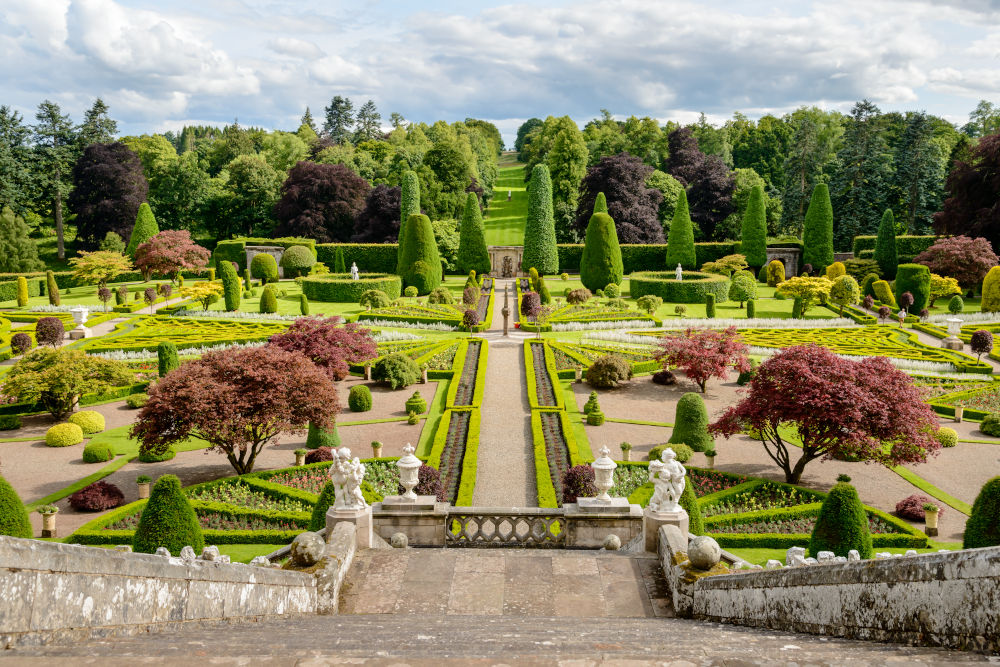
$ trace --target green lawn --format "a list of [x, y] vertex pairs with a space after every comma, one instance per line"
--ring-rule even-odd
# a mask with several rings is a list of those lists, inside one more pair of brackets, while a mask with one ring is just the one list
[[[506, 154], [500, 158], [498, 178], [494, 186], [494, 196], [485, 215], [486, 241], [487, 245], [523, 245], [524, 231], [528, 204], [528, 200], [524, 175], [524, 165], [517, 162], [513, 154]], [[508, 191], [511, 193], [511, 201], [507, 200]]]

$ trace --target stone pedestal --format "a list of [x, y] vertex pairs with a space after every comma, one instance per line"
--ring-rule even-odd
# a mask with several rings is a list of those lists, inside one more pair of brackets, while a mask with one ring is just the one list
[[89, 328], [82, 325], [76, 327], [68, 332], [69, 339], [74, 340], [78, 340], [92, 337], [92, 330]]
[[428, 546], [443, 547], [446, 543], [446, 533], [449, 503], [436, 502], [435, 496], [418, 496], [416, 500], [409, 500], [399, 496], [390, 496], [372, 506], [374, 532], [387, 541], [396, 533], [406, 534], [409, 546]]
[[964, 350], [964, 344], [962, 340], [954, 336], [949, 336], [941, 341], [941, 347], [945, 349], [960, 351]]
[[358, 549], [365, 549], [372, 548], [373, 542], [373, 518], [372, 507], [366, 507], [358, 509], [335, 509], [331, 506], [326, 515], [326, 534], [329, 536], [334, 534], [334, 527], [340, 523], [351, 523], [355, 525], [356, 531], [356, 545]]
[[660, 526], [671, 525], [677, 528], [683, 536], [687, 536], [689, 532], [689, 517], [686, 511], [682, 508], [674, 512], [656, 512], [646, 508], [643, 514], [643, 529], [645, 548], [647, 552], [658, 553], [658, 533]]
[[563, 508], [566, 525], [565, 544], [566, 548], [601, 548], [608, 535], [617, 535], [623, 546], [642, 532], [642, 508], [638, 505], [630, 505], [626, 498], [613, 498], [611, 503], [603, 503], [592, 498], [579, 498], [577, 503], [565, 503]]

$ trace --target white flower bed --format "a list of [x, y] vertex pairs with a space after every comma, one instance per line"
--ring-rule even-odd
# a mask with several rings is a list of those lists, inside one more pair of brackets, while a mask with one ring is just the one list
[[377, 343], [417, 340], [422, 340], [423, 337], [409, 332], [386, 330], [382, 330], [373, 332], [372, 337]]
[[[45, 305], [37, 305], [30, 308], [30, 312], [38, 312], [67, 313], [72, 311], [72, 309], [82, 307], [78, 305], [53, 305], [47, 304]], [[83, 306], [92, 311], [96, 309], [103, 309], [103, 306]]]
[[732, 327], [762, 329], [801, 329], [855, 327], [859, 325], [849, 318], [835, 318], [811, 320], [803, 320], [784, 318], [725, 319], [721, 318], [706, 319], [702, 318], [683, 318], [674, 320], [665, 320], [662, 328], [669, 329], [703, 328], [712, 329], [724, 329]]
[[449, 332], [457, 330], [457, 328], [443, 323], [431, 323], [409, 322], [389, 320], [371, 319], [358, 322], [359, 325], [367, 327], [427, 330], [434, 331]]
[[648, 320], [598, 320], [594, 321], [582, 321], [559, 323], [552, 323], [552, 332], [561, 331], [569, 332], [576, 331], [599, 330], [607, 329], [642, 328], [651, 328], [655, 327], [655, 322]]
[[962, 320], [963, 324], [968, 323], [1000, 323], [1000, 313], [984, 313], [960, 313], [956, 315], [948, 314], [930, 316], [927, 321], [933, 323], [946, 323], [949, 318], [958, 318]]
[[[93, 353], [94, 356], [116, 361], [140, 361], [154, 359], [158, 356], [155, 350], [115, 350], [105, 352]], [[249, 343], [234, 343], [183, 349], [179, 350], [179, 356], [200, 356], [210, 352], [232, 349], [245, 349], [265, 346], [267, 342], [251, 342]]]
[[287, 315], [283, 315], [275, 313], [252, 313], [237, 311], [211, 311], [183, 309], [174, 314], [175, 317], [208, 318], [238, 320], [249, 320], [292, 321], [303, 316]]
[[620, 343], [644, 346], [656, 346], [661, 338], [632, 334], [622, 330], [617, 331], [606, 331], [590, 333], [586, 334], [582, 337], [581, 342], [594, 341]]

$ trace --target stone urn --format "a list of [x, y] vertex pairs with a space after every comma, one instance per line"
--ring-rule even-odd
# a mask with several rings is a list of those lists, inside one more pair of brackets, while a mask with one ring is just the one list
[[138, 499], [148, 499], [150, 495], [150, 490], [152, 481], [150, 477], [144, 475], [137, 478], [137, 483]]
[[600, 457], [590, 464], [595, 474], [595, 486], [598, 491], [597, 500], [608, 503], [612, 500], [608, 492], [613, 485], [614, 481], [614, 471], [618, 465], [609, 457], [610, 451], [605, 445], [600, 451]]
[[631, 460], [631, 455], [632, 445], [626, 442], [622, 442], [620, 446], [622, 454], [622, 461], [627, 462]]
[[714, 469], [714, 465], [716, 456], [716, 451], [713, 449], [705, 452], [706, 461], [708, 469]]
[[417, 500], [417, 495], [414, 490], [418, 483], [419, 477], [419, 469], [421, 465], [421, 461], [413, 455], [414, 449], [409, 442], [403, 449], [403, 456], [397, 461], [400, 483], [404, 487], [404, 492], [401, 497], [413, 501]]
[[938, 522], [940, 510], [938, 506], [931, 503], [926, 503], [923, 507], [925, 515], [925, 533], [932, 538], [938, 535]]
[[41, 537], [46, 538], [53, 538], [57, 537], [56, 526], [56, 517], [59, 511], [57, 507], [53, 505], [47, 505], [42, 507], [38, 510], [42, 518], [42, 526]]
[[964, 410], [964, 406], [955, 406], [954, 411], [954, 421], [957, 423], [961, 423], [963, 420]]
[[294, 451], [295, 459], [295, 466], [299, 467], [305, 465], [305, 460], [307, 453], [307, 449], [297, 449]]
[[373, 452], [373, 458], [382, 458], [382, 452], [383, 444], [378, 441], [373, 441], [371, 444]]

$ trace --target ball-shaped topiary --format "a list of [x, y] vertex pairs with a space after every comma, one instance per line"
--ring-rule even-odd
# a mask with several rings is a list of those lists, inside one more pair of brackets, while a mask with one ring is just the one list
[[84, 434], [92, 434], [99, 433], [105, 429], [105, 418], [101, 413], [91, 410], [85, 410], [73, 414], [69, 417], [68, 421], [79, 426]]
[[433, 304], [454, 304], [454, 299], [450, 291], [446, 288], [442, 287], [438, 287], [431, 291], [428, 297], [428, 303]]
[[706, 407], [701, 395], [693, 392], [689, 392], [682, 395], [677, 404], [675, 412], [674, 427], [668, 443], [684, 443], [696, 451], [703, 452], [714, 448], [714, 440], [708, 432], [708, 416]]
[[967, 549], [1000, 545], [1000, 476], [991, 479], [982, 487], [973, 505], [972, 512], [966, 523], [963, 541], [963, 548]]
[[578, 305], [586, 302], [594, 296], [589, 289], [583, 288], [579, 288], [577, 289], [568, 291], [566, 294], [566, 300], [569, 305]]
[[65, 327], [62, 321], [56, 317], [44, 317], [37, 320], [35, 330], [35, 338], [39, 345], [49, 345], [53, 347], [59, 347], [62, 343], [65, 337]]
[[654, 446], [647, 455], [647, 460], [652, 461], [661, 460], [663, 451], [668, 448], [675, 452], [677, 461], [681, 463], [686, 463], [693, 456], [694, 450], [686, 444], [676, 443], [668, 443]]
[[372, 376], [375, 381], [382, 382], [388, 385], [393, 389], [403, 388], [416, 383], [420, 376], [420, 370], [416, 363], [407, 356], [400, 353], [392, 353], [377, 360], [372, 370]]
[[47, 430], [45, 438], [46, 445], [50, 447], [63, 447], [75, 445], [81, 443], [84, 437], [83, 431], [79, 425], [71, 423], [65, 423], [52, 426]]
[[900, 264], [897, 268], [895, 283], [895, 297], [898, 304], [902, 305], [901, 297], [905, 293], [910, 293], [913, 298], [913, 302], [907, 311], [919, 313], [930, 301], [930, 272], [927, 266], [920, 264], [910, 264]]
[[956, 315], [960, 313], [964, 310], [964, 301], [960, 295], [955, 295], [949, 300], [948, 305], [948, 310], [950, 314]]
[[729, 299], [738, 302], [741, 308], [743, 307], [743, 302], [752, 300], [757, 297], [757, 284], [755, 280], [746, 273], [740, 272], [735, 275], [732, 279], [729, 292]]
[[[322, 530], [326, 527], [326, 515], [329, 508], [333, 506], [335, 501], [335, 488], [332, 482], [328, 481], [324, 486], [315, 505], [312, 513], [308, 530], [314, 532]], [[331, 456], [332, 461], [332, 452], [329, 452]]]
[[947, 427], [940, 427], [936, 433], [937, 438], [942, 447], [947, 448], [956, 447], [958, 440], [958, 436], [955, 429]]
[[835, 555], [847, 557], [849, 550], [857, 550], [863, 560], [873, 558], [872, 538], [870, 534], [867, 515], [855, 488], [847, 482], [837, 482], [823, 501], [809, 541], [809, 553], [814, 557], [821, 551], [832, 551]]
[[15, 489], [0, 475], [0, 534], [20, 538], [32, 538], [33, 534], [28, 514]]
[[785, 272], [783, 263], [776, 259], [767, 264], [766, 278], [767, 286], [774, 287], [785, 281]]
[[986, 416], [980, 423], [980, 431], [988, 435], [996, 437], [1000, 437], [1000, 414], [993, 413]]
[[602, 388], [612, 388], [633, 378], [630, 364], [620, 355], [611, 353], [602, 355], [595, 360], [587, 370], [586, 376], [588, 383], [595, 387]]
[[341, 438], [335, 424], [330, 430], [326, 430], [316, 427], [311, 421], [309, 424], [306, 445], [307, 448], [315, 450], [323, 447], [336, 448], [340, 446]]
[[315, 263], [316, 259], [310, 249], [304, 246], [291, 246], [282, 253], [279, 265], [284, 271], [285, 276], [291, 278], [308, 274]]
[[148, 393], [138, 393], [129, 395], [126, 399], [126, 404], [129, 409], [138, 409], [143, 407], [148, 402], [149, 398]]
[[371, 410], [373, 402], [371, 391], [366, 385], [355, 385], [350, 388], [348, 399], [348, 406], [351, 411], [356, 412], [363, 412]]
[[380, 309], [389, 307], [391, 303], [389, 296], [385, 292], [375, 289], [364, 291], [359, 299], [359, 305], [363, 307], [369, 307], [372, 309]]
[[427, 411], [427, 401], [421, 396], [419, 391], [416, 391], [405, 403], [405, 409], [408, 414], [412, 412], [414, 413], [421, 414]]
[[18, 332], [13, 335], [10, 342], [11, 350], [14, 354], [24, 354], [32, 348], [33, 344], [31, 337], [27, 334], [22, 332]]
[[619, 298], [621, 293], [619, 285], [614, 283], [610, 283], [604, 287], [604, 293], [606, 298], [613, 299]]
[[410, 285], [405, 288], [403, 293], [404, 297], [413, 298], [418, 296], [418, 291], [416, 286]]
[[82, 458], [85, 463], [97, 463], [110, 461], [115, 457], [113, 447], [106, 443], [91, 441], [83, 448]]
[[199, 521], [186, 496], [182, 493], [180, 480], [174, 475], [164, 475], [157, 480], [152, 489], [150, 497], [144, 508], [132, 542], [133, 550], [142, 553], [154, 553], [158, 547], [165, 547], [176, 557], [184, 546], [190, 546], [199, 553], [205, 545]]
[[120, 506], [124, 501], [124, 494], [118, 486], [104, 481], [98, 481], [70, 495], [68, 499], [70, 506], [79, 511], [102, 511]]
[[462, 327], [468, 331], [472, 331], [475, 327], [479, 325], [478, 311], [471, 309], [467, 309], [463, 312], [462, 323]]
[[144, 463], [155, 463], [168, 461], [172, 459], [176, 456], [176, 452], [173, 448], [169, 448], [163, 451], [158, 453], [140, 448], [138, 456], [138, 461]]
[[265, 283], [277, 282], [278, 278], [278, 267], [277, 262], [272, 255], [265, 253], [258, 253], [252, 258], [250, 266], [250, 275], [256, 279], [260, 279]]

